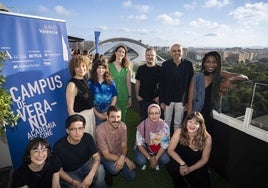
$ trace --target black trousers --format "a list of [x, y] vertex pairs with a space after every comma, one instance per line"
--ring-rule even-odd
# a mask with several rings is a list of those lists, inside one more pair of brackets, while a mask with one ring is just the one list
[[209, 171], [207, 166], [201, 167], [201, 168], [196, 170], [185, 176], [181, 176], [179, 172], [179, 165], [175, 160], [171, 159], [169, 163], [167, 168], [168, 170], [168, 172], [173, 182], [174, 188], [187, 188], [189, 183], [193, 188], [210, 188], [211, 186]]

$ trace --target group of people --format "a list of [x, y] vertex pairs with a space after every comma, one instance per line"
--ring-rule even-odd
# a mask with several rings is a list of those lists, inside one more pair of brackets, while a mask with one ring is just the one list
[[[167, 150], [170, 160], [167, 164], [169, 173], [173, 181], [174, 187], [187, 187], [186, 181], [194, 187], [210, 187], [210, 182], [209, 173], [207, 165], [212, 147], [212, 140], [214, 132], [212, 109], [220, 111], [222, 94], [235, 83], [239, 81], [245, 81], [249, 78], [243, 74], [227, 72], [221, 69], [222, 59], [219, 52], [213, 51], [206, 53], [202, 60], [201, 68], [201, 72], [194, 75], [193, 66], [191, 62], [183, 58], [184, 51], [180, 44], [173, 44], [170, 53], [171, 58], [163, 62], [161, 67], [155, 64], [156, 54], [153, 49], [147, 49], [145, 54], [146, 60], [146, 64], [138, 68], [136, 76], [136, 97], [140, 105], [140, 115], [143, 122], [137, 127], [136, 144], [138, 147], [136, 155], [137, 164], [142, 165], [146, 164], [146, 157], [150, 162], [151, 168], [156, 168], [155, 158], [159, 163], [160, 166], [163, 161], [168, 161], [164, 154], [163, 150]], [[150, 105], [154, 105], [161, 104], [157, 112], [150, 112]], [[156, 134], [162, 132], [160, 140], [154, 145]], [[153, 123], [152, 116], [158, 116], [158, 123]], [[165, 145], [164, 143], [168, 143], [169, 132], [172, 136], [169, 144]], [[151, 152], [151, 148], [158, 150], [158, 153]], [[159, 118], [162, 111], [164, 122]], [[146, 112], [148, 105], [148, 119]], [[162, 161], [158, 159], [162, 156]], [[165, 131], [168, 127], [169, 131]]]
[[29, 142], [25, 151], [23, 165], [15, 171], [13, 178], [12, 187], [34, 187], [43, 188], [51, 187], [55, 188], [62, 187], [77, 187], [86, 188], [92, 186], [102, 188], [108, 187], [107, 186], [105, 179], [106, 174], [115, 175], [120, 174], [127, 179], [132, 180], [136, 178], [136, 166], [134, 162], [128, 158], [127, 154], [128, 150], [127, 145], [127, 125], [121, 121], [121, 110], [115, 106], [110, 106], [107, 110], [107, 120], [99, 125], [96, 130], [95, 141], [92, 135], [85, 132], [86, 122], [85, 118], [79, 114], [74, 114], [67, 117], [65, 124], [66, 132], [67, 134], [56, 142], [53, 147], [53, 155], [49, 144], [44, 138], [35, 138]]
[[183, 47], [179, 44], [173, 44], [170, 52], [171, 58], [162, 63], [161, 67], [156, 64], [156, 53], [154, 49], [148, 48], [145, 54], [146, 63], [138, 68], [136, 75], [135, 95], [140, 105], [141, 122], [137, 127], [135, 148], [134, 146], [135, 162], [128, 157], [126, 116], [127, 108], [131, 106], [131, 88], [129, 64], [127, 57], [127, 48], [122, 45], [117, 46], [109, 60], [102, 57], [94, 61], [90, 73], [88, 58], [82, 55], [74, 55], [70, 61], [69, 66], [70, 73], [72, 77], [66, 87], [66, 98], [69, 117], [66, 120], [66, 135], [54, 144], [51, 158], [51, 148], [46, 140], [39, 138], [31, 140], [26, 149], [23, 166], [14, 172], [13, 187], [21, 187], [25, 185], [32, 187], [83, 187], [107, 187], [105, 176], [120, 174], [128, 180], [133, 180], [136, 176], [136, 165], [144, 171], [147, 166], [147, 160], [151, 169], [159, 170], [162, 166], [166, 166], [175, 187], [186, 187], [185, 178], [194, 187], [210, 187], [209, 171], [207, 165], [212, 147], [213, 129], [212, 112], [213, 108], [220, 108], [220, 96], [236, 81], [248, 80], [246, 76], [221, 70], [221, 56], [217, 51], [208, 52], [203, 59], [201, 72], [194, 75], [193, 66], [191, 62], [183, 58]]

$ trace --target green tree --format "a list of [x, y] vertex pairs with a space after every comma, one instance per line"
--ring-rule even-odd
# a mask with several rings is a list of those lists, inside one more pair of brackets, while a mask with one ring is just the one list
[[6, 52], [0, 52], [0, 135], [3, 135], [5, 131], [5, 127], [7, 126], [11, 126], [12, 127], [16, 125], [19, 118], [19, 114], [15, 115], [11, 108], [12, 102], [12, 98], [10, 94], [3, 88], [3, 84], [7, 81], [2, 73], [3, 64], [6, 59]]

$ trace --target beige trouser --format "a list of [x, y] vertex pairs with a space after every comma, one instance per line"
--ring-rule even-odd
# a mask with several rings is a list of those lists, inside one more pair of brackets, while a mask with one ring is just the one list
[[92, 107], [91, 109], [82, 111], [78, 114], [82, 115], [85, 119], [86, 121], [85, 132], [86, 132], [92, 135], [95, 140], [95, 132], [96, 126], [95, 121], [95, 117], [94, 112]]

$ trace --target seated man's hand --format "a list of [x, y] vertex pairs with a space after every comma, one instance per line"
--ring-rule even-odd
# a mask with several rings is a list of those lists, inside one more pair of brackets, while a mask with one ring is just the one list
[[133, 163], [130, 159], [126, 158], [126, 165], [128, 166], [131, 171], [134, 171], [132, 170], [136, 169], [136, 167], [134, 163], [134, 161]]
[[115, 162], [114, 166], [115, 164], [115, 169], [117, 172], [121, 170], [124, 166], [125, 162], [125, 160], [124, 162], [125, 158], [121, 157]]

